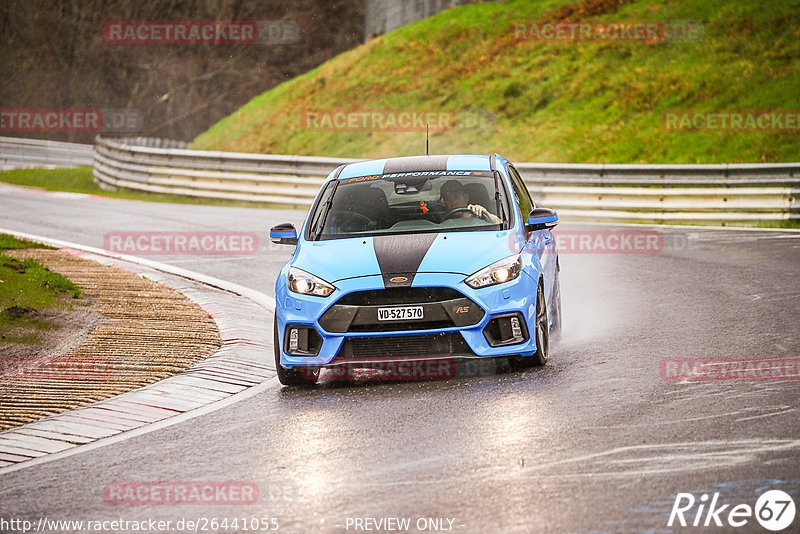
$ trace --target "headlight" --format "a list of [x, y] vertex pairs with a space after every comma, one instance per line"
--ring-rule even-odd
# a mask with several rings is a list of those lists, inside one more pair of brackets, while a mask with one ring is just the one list
[[318, 277], [291, 266], [287, 280], [289, 290], [296, 293], [307, 295], [311, 295], [325, 297], [329, 296], [335, 289], [332, 285]]
[[518, 277], [522, 269], [522, 264], [520, 255], [514, 255], [496, 262], [486, 267], [466, 278], [465, 281], [470, 287], [476, 289], [493, 285], [505, 283]]

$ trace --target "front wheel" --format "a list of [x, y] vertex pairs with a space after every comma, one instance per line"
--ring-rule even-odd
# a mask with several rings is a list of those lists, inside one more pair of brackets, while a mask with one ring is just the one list
[[305, 367], [286, 369], [280, 364], [280, 345], [278, 335], [278, 329], [277, 318], [274, 318], [274, 348], [275, 364], [278, 378], [281, 384], [289, 386], [308, 386], [316, 384], [319, 374], [319, 368]]
[[549, 323], [546, 300], [544, 296], [544, 292], [540, 284], [537, 291], [536, 322], [536, 326], [535, 330], [537, 350], [532, 359], [534, 365], [539, 366], [545, 365], [548, 359], [549, 349]]
[[540, 284], [537, 289], [536, 318], [534, 332], [536, 344], [536, 352], [531, 356], [515, 356], [510, 358], [509, 362], [513, 370], [523, 370], [535, 366], [541, 366], [545, 365], [548, 359], [549, 347], [549, 326], [547, 308], [543, 290]]

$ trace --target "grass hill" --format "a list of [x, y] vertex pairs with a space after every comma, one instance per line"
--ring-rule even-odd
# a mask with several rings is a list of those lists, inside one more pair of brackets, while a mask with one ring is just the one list
[[[687, 163], [800, 161], [800, 131], [774, 132], [720, 130], [700, 132], [665, 130], [664, 113], [677, 110], [800, 110], [800, 0], [592, 0], [565, 4], [563, 0], [511, 0], [456, 7], [372, 40], [258, 96], [196, 138], [194, 148], [250, 152], [352, 157], [377, 157], [418, 154], [424, 151], [424, 131], [343, 131], [308, 128], [303, 121], [310, 110], [432, 110], [455, 114], [456, 124], [431, 134], [432, 153], [499, 152], [515, 161], [641, 163]], [[531, 39], [531, 32], [551, 21], [579, 21], [597, 26], [634, 21], [689, 21], [702, 30], [689, 41], [653, 39], [597, 40]]]

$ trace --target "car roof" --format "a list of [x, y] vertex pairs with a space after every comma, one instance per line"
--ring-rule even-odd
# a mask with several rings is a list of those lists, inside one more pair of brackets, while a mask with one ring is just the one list
[[[339, 179], [405, 172], [432, 171], [454, 171], [458, 170], [491, 171], [491, 156], [487, 155], [461, 154], [459, 155], [434, 155], [387, 158], [363, 161], [348, 164], [344, 166], [338, 176]], [[498, 160], [506, 161], [499, 156]]]

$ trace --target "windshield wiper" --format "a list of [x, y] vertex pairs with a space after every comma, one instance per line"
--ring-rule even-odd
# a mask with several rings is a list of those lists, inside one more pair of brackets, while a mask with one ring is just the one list
[[317, 241], [324, 227], [325, 222], [329, 211], [331, 207], [335, 192], [340, 182], [337, 180], [333, 186], [330, 195], [323, 208], [324, 211], [322, 213], [315, 228], [312, 229], [311, 236], [311, 241]]
[[506, 223], [506, 219], [505, 212], [502, 205], [500, 194], [500, 185], [498, 180], [499, 172], [495, 170], [493, 174], [494, 176], [495, 190], [496, 208], [498, 216], [502, 218], [501, 228], [505, 230]]

